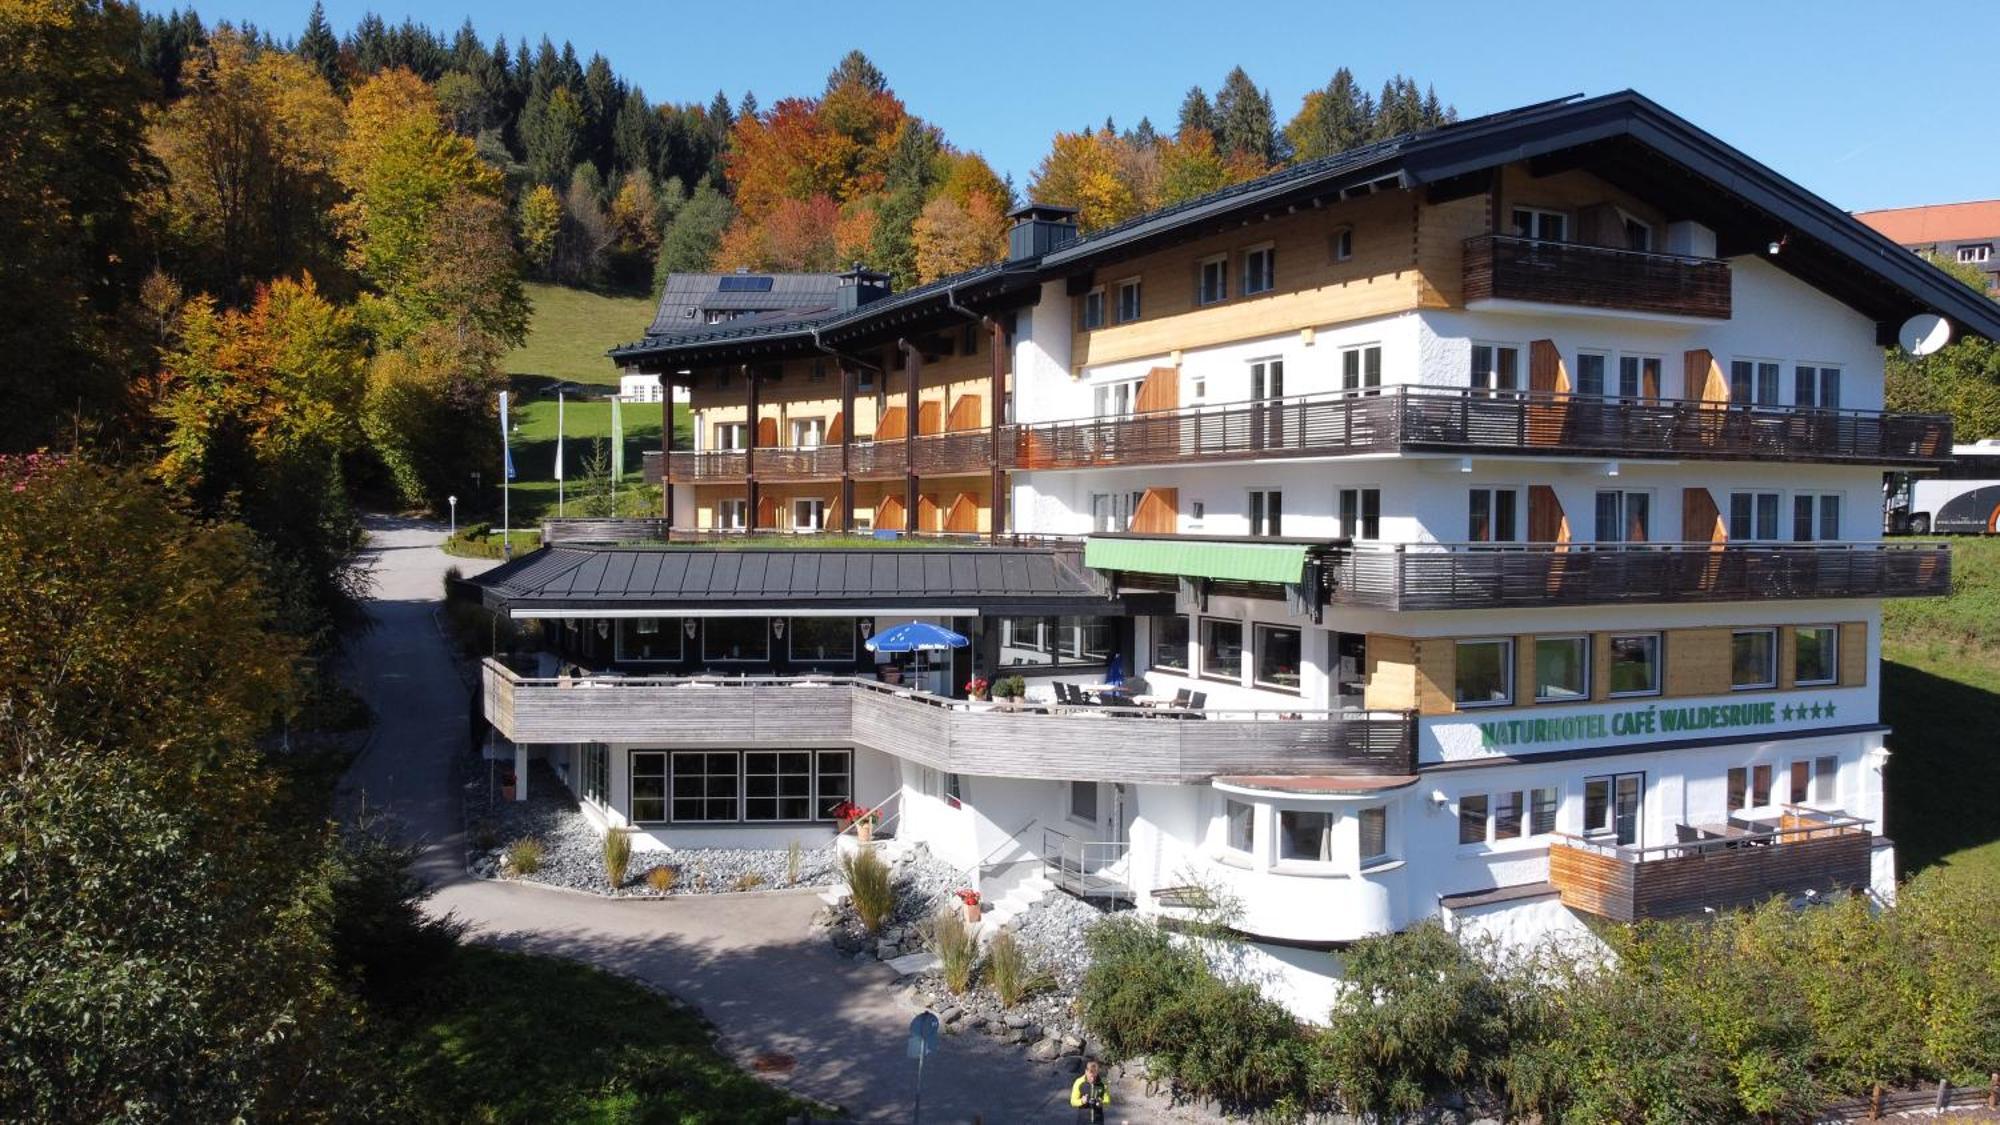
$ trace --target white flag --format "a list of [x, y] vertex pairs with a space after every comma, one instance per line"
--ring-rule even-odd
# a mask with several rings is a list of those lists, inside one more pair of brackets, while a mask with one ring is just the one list
[[558, 434], [555, 452], [554, 471], [553, 480], [560, 481], [564, 480], [563, 455], [563, 424], [564, 400], [562, 395], [559, 391], [558, 402]]

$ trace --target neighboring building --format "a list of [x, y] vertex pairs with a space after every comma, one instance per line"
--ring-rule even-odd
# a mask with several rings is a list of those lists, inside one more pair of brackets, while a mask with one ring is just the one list
[[2000, 199], [1959, 203], [1927, 205], [1859, 212], [1854, 216], [1900, 245], [1917, 252], [1976, 267], [1988, 275], [1988, 289], [2000, 289], [2000, 221]]
[[[1021, 210], [1007, 261], [903, 293], [856, 269], [821, 313], [655, 333], [613, 355], [692, 386], [696, 448], [667, 451], [666, 516], [681, 531], [917, 531], [941, 541], [806, 549], [551, 546], [480, 578], [489, 605], [543, 623], [541, 651], [485, 666], [485, 714], [503, 737], [556, 763], [596, 819], [640, 828], [642, 847], [827, 840], [831, 804], [851, 797], [1009, 903], [1028, 869], [1065, 888], [1172, 915], [1208, 886], [1239, 900], [1243, 967], [1306, 1015], [1324, 1013], [1335, 964], [1316, 951], [1432, 918], [1518, 941], [1583, 932], [1582, 917], [1649, 918], [1850, 887], [1893, 893], [1893, 850], [1882, 836], [1884, 731], [1878, 707], [1881, 599], [1946, 590], [1949, 551], [1933, 543], [1882, 542], [1876, 511], [1885, 469], [1940, 465], [1952, 448], [1948, 419], [1883, 413], [1883, 344], [1907, 316], [1936, 311], [1964, 332], [2000, 338], [2000, 309], [1828, 204], [1634, 93], [1482, 117], [1302, 165], [1080, 238], [1061, 208]], [[972, 639], [946, 672], [884, 686], [866, 638], [911, 618], [946, 623]], [[1109, 708], [1063, 701], [1117, 662], [1168, 707]], [[956, 698], [972, 674], [1026, 676], [1033, 707], [993, 707]]]
[[724, 324], [743, 318], [765, 318], [816, 311], [832, 305], [838, 285], [836, 276], [829, 274], [757, 274], [741, 270], [733, 273], [670, 273], [663, 288], [659, 310], [648, 335], [677, 334], [705, 326]]
[[[656, 403], [662, 401], [663, 395], [661, 379], [657, 374], [643, 374], [629, 373], [621, 376], [619, 394], [621, 400], [628, 403]], [[679, 398], [685, 402], [684, 393]]]

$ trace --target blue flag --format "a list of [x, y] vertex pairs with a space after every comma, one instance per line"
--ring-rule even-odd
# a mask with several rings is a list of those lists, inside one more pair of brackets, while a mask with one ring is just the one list
[[516, 479], [515, 467], [511, 457], [511, 450], [509, 442], [508, 407], [509, 393], [503, 390], [499, 395], [499, 418], [503, 444], [503, 453], [505, 478], [508, 482]]

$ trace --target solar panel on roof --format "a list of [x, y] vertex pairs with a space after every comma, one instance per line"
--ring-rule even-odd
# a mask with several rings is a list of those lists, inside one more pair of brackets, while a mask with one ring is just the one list
[[758, 292], [770, 292], [774, 285], [774, 278], [766, 276], [730, 275], [719, 279], [718, 292], [733, 292], [737, 293]]

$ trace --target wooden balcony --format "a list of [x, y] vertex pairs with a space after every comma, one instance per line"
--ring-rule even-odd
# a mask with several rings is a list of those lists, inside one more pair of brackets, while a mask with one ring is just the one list
[[1946, 544], [1896, 541], [1875, 543], [1419, 544], [1359, 544], [1331, 551], [1324, 573], [1330, 603], [1402, 610], [1467, 609], [1528, 606], [1934, 596], [1950, 591], [1950, 552]]
[[676, 483], [741, 480], [748, 476], [748, 453], [744, 450], [717, 450], [713, 451], [671, 451], [668, 456], [668, 479]]
[[854, 443], [850, 450], [850, 474], [858, 479], [878, 479], [901, 478], [907, 471], [907, 455], [903, 438]]
[[602, 675], [559, 679], [527, 679], [493, 658], [482, 667], [484, 715], [502, 735], [518, 743], [659, 742], [682, 747], [865, 745], [944, 771], [1042, 779], [1092, 778], [1127, 783], [1196, 783], [1220, 774], [1259, 773], [1403, 775], [1414, 771], [1414, 716], [1397, 712], [1223, 711], [1178, 712], [1133, 708], [1066, 709], [967, 703], [847, 677], [753, 678], [645, 678]]
[[1013, 426], [1014, 468], [1035, 470], [1095, 468], [1197, 461], [1214, 462], [1393, 451], [1398, 448], [1403, 391], [1395, 387], [1380, 394], [1365, 396], [1307, 396], [1253, 403], [1235, 403], [1120, 416], [1018, 424]]
[[[992, 467], [993, 437], [987, 428], [922, 435], [915, 439], [912, 455], [914, 471], [923, 476], [960, 475], [989, 472]], [[1004, 433], [1001, 445], [1002, 469], [1011, 467], [1012, 442]]]
[[1517, 301], [1727, 321], [1731, 315], [1731, 266], [1719, 260], [1496, 235], [1480, 235], [1464, 243], [1463, 294], [1468, 308], [1482, 301]]
[[1680, 843], [1643, 847], [1626, 847], [1598, 840], [1563, 835], [1549, 847], [1549, 877], [1567, 906], [1616, 921], [1631, 922], [1698, 914], [1707, 909], [1754, 907], [1772, 897], [1866, 889], [1870, 885], [1872, 836], [1867, 822], [1857, 818], [1789, 807], [1777, 826], [1733, 830], [1727, 836], [1679, 825]]

